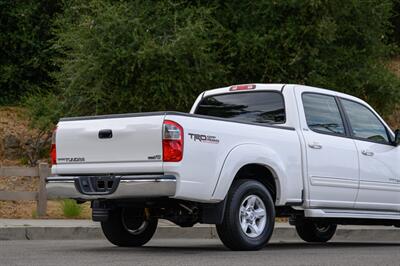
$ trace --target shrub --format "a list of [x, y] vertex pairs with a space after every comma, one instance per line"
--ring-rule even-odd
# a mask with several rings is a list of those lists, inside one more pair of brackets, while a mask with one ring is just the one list
[[382, 113], [388, 113], [399, 100], [400, 94], [400, 81], [384, 67], [382, 63], [383, 59], [390, 55], [391, 49], [388, 38], [392, 31], [389, 21], [393, 13], [392, 1], [388, 0], [357, 1], [340, 0], [292, 1], [260, 1], [235, 1], [217, 6], [216, 16], [220, 22], [228, 31], [229, 43], [226, 47], [229, 52], [226, 57], [222, 59], [224, 63], [233, 65], [230, 75], [233, 83], [262, 82], [297, 83], [318, 86], [351, 94], [367, 100]]
[[378, 0], [364, 1], [354, 0], [270, 1], [259, 0], [249, 1], [156, 1], [133, 0], [129, 1], [73, 0], [64, 2], [62, 15], [56, 19], [55, 38], [52, 51], [59, 56], [56, 61], [60, 69], [54, 73], [56, 94], [50, 96], [45, 94], [35, 98], [30, 106], [33, 120], [41, 121], [42, 125], [50, 124], [60, 116], [169, 110], [187, 111], [198, 93], [204, 90], [231, 84], [260, 82], [264, 83], [297, 83], [318, 86], [348, 93], [367, 100], [383, 114], [389, 114], [400, 98], [400, 80], [386, 69], [383, 63], [394, 50], [390, 41], [394, 39], [390, 22], [393, 12], [392, 0]]
[[0, 104], [14, 104], [18, 102], [22, 96], [28, 93], [48, 91], [52, 88], [52, 80], [49, 74], [57, 68], [52, 61], [54, 57], [54, 50], [50, 49], [51, 43], [53, 36], [51, 30], [53, 17], [60, 11], [61, 6], [58, 0], [46, 1], [35, 0], [31, 1], [24, 0], [18, 1], [0, 0]]
[[82, 211], [82, 206], [78, 204], [75, 200], [69, 199], [66, 199], [62, 200], [62, 210], [65, 217], [70, 218], [74, 218], [79, 217]]
[[28, 96], [23, 97], [23, 104], [26, 108], [27, 116], [30, 117], [30, 126], [36, 129], [29, 137], [30, 137], [25, 143], [23, 150], [23, 153], [29, 164], [34, 167], [41, 158], [48, 158], [52, 134], [52, 130], [60, 115], [60, 106], [58, 98], [55, 94], [51, 93], [39, 94], [28, 94]]
[[88, 2], [76, 1], [65, 9], [64, 16], [57, 21], [57, 45], [65, 55], [61, 60], [61, 71], [56, 73], [57, 85], [61, 92], [61, 100], [63, 105], [63, 115], [82, 115], [174, 109], [186, 111], [200, 91], [222, 83], [225, 78], [226, 68], [218, 61], [219, 57], [216, 47], [221, 28], [213, 18], [209, 8], [187, 4], [172, 3], [168, 1], [105, 1], [93, 0]]

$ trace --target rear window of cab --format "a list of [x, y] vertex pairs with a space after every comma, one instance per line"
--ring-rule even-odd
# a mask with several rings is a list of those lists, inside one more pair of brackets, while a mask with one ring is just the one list
[[196, 114], [222, 118], [229, 120], [243, 122], [267, 124], [281, 124], [286, 122], [285, 108], [283, 96], [280, 92], [270, 91], [255, 91], [251, 92], [240, 92], [208, 96], [201, 100], [194, 114]]

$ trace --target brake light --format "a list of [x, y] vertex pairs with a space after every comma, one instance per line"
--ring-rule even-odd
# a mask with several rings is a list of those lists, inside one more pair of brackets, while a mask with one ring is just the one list
[[162, 143], [163, 147], [163, 162], [178, 162], [182, 160], [183, 156], [183, 128], [177, 123], [173, 121], [169, 120], [165, 120], [163, 124], [163, 139]]
[[252, 84], [248, 84], [244, 85], [235, 85], [230, 88], [230, 91], [237, 91], [248, 90], [255, 89], [256, 87], [256, 85]]
[[50, 154], [51, 160], [51, 164], [53, 165], [57, 164], [56, 146], [56, 135], [57, 127], [55, 127], [53, 131], [52, 138]]

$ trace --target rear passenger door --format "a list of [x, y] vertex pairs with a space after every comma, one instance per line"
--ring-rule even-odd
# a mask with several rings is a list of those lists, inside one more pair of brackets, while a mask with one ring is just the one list
[[392, 211], [398, 211], [400, 207], [400, 168], [399, 164], [400, 154], [400, 147], [391, 144], [391, 136], [387, 127], [383, 124], [375, 113], [368, 107], [361, 103], [345, 99], [341, 99], [342, 104], [349, 122], [351, 131], [351, 135], [354, 139], [358, 150], [360, 165], [360, 187], [355, 206], [358, 209]]
[[348, 131], [341, 113], [338, 98], [333, 95], [297, 91], [297, 98], [300, 106], [299, 110], [301, 129], [305, 144], [308, 188], [308, 199], [310, 207], [327, 208], [353, 208], [358, 191], [359, 181], [359, 170], [357, 150], [353, 139], [348, 137]]

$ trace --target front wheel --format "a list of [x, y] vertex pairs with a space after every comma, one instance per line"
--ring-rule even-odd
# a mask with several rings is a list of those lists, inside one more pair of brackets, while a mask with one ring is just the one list
[[142, 208], [120, 208], [112, 210], [107, 221], [101, 223], [101, 227], [105, 236], [112, 244], [123, 247], [135, 247], [142, 246], [147, 243], [151, 239], [155, 232], [157, 227], [158, 221], [156, 218], [149, 217], [149, 214]]
[[267, 188], [259, 182], [254, 180], [239, 180], [234, 182], [228, 194], [227, 204], [222, 224], [216, 226], [218, 235], [225, 246], [232, 250], [258, 250], [264, 247], [268, 242], [273, 232], [275, 216], [275, 210], [273, 200]]
[[333, 237], [335, 233], [337, 228], [336, 224], [327, 223], [323, 222], [316, 222], [310, 221], [304, 220], [306, 221], [301, 221], [300, 223], [296, 224], [296, 231], [300, 238], [307, 242], [316, 242], [323, 243], [328, 241]]

